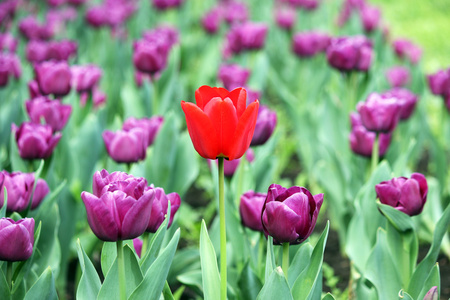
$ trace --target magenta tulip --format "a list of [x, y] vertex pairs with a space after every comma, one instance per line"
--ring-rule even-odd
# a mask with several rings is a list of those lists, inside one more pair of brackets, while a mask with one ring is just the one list
[[395, 98], [389, 95], [385, 96], [375, 93], [371, 93], [368, 97], [365, 102], [358, 102], [357, 109], [361, 117], [362, 124], [366, 129], [370, 131], [387, 133], [392, 131], [396, 126], [400, 117], [401, 107], [399, 101]]
[[277, 122], [277, 116], [275, 111], [270, 110], [267, 106], [261, 105], [259, 108], [257, 120], [256, 122], [254, 134], [251, 142], [251, 146], [255, 146], [262, 145], [269, 139], [273, 132], [276, 126]]
[[42, 63], [35, 66], [35, 73], [37, 82], [39, 86], [40, 90], [43, 95], [47, 95], [52, 94], [56, 97], [61, 97], [66, 95], [70, 92], [71, 86], [71, 72], [68, 64], [64, 61], [58, 62], [50, 61], [46, 61]]
[[248, 79], [250, 75], [250, 70], [239, 65], [235, 64], [230, 64], [226, 65], [221, 65], [219, 69], [218, 76], [219, 80], [223, 83], [223, 85], [227, 90], [231, 90], [240, 87], [246, 86]]
[[175, 215], [181, 203], [181, 197], [176, 193], [165, 194], [164, 189], [160, 188], [154, 188], [151, 186], [146, 188], [146, 191], [150, 190], [154, 190], [155, 195], [152, 207], [151, 215], [146, 231], [154, 233], [156, 232], [163, 222], [167, 213], [168, 209], [168, 204], [170, 200], [170, 219], [168, 225], [169, 228], [173, 221]]
[[70, 116], [72, 111], [72, 106], [63, 104], [58, 100], [51, 100], [42, 96], [37, 98], [30, 100], [25, 103], [26, 109], [32, 123], [40, 124], [43, 119], [46, 124], [50, 125], [53, 131], [53, 132], [60, 131], [64, 128]]
[[295, 54], [300, 57], [311, 57], [317, 54], [326, 50], [330, 43], [330, 38], [327, 34], [315, 31], [308, 32], [303, 32], [295, 34], [293, 38], [292, 47]]
[[400, 107], [400, 120], [405, 120], [409, 118], [413, 112], [415, 108], [416, 104], [418, 100], [418, 96], [413, 93], [409, 90], [404, 88], [395, 88], [380, 94], [384, 97], [389, 98], [393, 98], [397, 99], [397, 101]]
[[34, 232], [35, 222], [33, 218], [26, 218], [16, 221], [9, 218], [0, 218], [0, 260], [13, 262], [26, 260], [30, 258], [33, 252], [34, 240]]
[[263, 232], [263, 227], [261, 219], [261, 216], [263, 208], [267, 195], [266, 193], [259, 193], [252, 191], [248, 191], [242, 195], [240, 199], [240, 204], [239, 208], [242, 224], [247, 227], [253, 230]]
[[125, 121], [122, 128], [124, 131], [128, 131], [134, 128], [140, 128], [143, 130], [145, 137], [145, 144], [147, 147], [153, 144], [156, 136], [163, 124], [164, 118], [161, 116], [154, 116], [150, 118], [137, 119], [132, 117]]
[[392, 87], [402, 87], [408, 84], [409, 83], [411, 78], [409, 69], [405, 67], [400, 66], [396, 66], [391, 68], [386, 71], [386, 77], [389, 83]]
[[327, 58], [329, 65], [341, 71], [350, 71], [354, 70], [361, 71], [367, 71], [370, 67], [372, 59], [372, 44], [370, 40], [363, 36], [353, 36], [349, 37], [340, 37], [332, 39], [330, 45], [327, 49]]
[[147, 142], [146, 137], [146, 133], [140, 128], [134, 128], [127, 131], [121, 130], [114, 132], [107, 130], [103, 132], [103, 138], [107, 151], [111, 158], [117, 162], [122, 163], [130, 163], [145, 159], [146, 155]]

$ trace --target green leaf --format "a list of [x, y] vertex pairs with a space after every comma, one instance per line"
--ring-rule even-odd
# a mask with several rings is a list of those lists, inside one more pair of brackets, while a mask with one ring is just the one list
[[[413, 298], [407, 293], [402, 290], [399, 293], [399, 300], [414, 300], [414, 298]], [[422, 297], [421, 299], [423, 299]]]
[[208, 234], [205, 222], [203, 219], [202, 221], [200, 237], [200, 253], [202, 276], [202, 282], [204, 297], [204, 299], [209, 300], [214, 300], [220, 298], [220, 277], [217, 263], [217, 259], [215, 251]]
[[104, 242], [103, 245], [101, 253], [101, 267], [103, 275], [106, 278], [109, 271], [116, 259], [117, 255], [117, 246], [115, 242]]
[[414, 229], [414, 224], [410, 216], [398, 210], [391, 206], [383, 204], [379, 202], [377, 204], [379, 209], [382, 213], [395, 228], [400, 231], [403, 232]]
[[41, 220], [52, 208], [57, 198], [65, 186], [67, 182], [65, 179], [64, 181], [60, 183], [60, 185], [47, 196], [44, 199], [42, 203], [38, 207], [36, 216], [33, 218]]
[[258, 295], [256, 299], [259, 300], [268, 300], [279, 299], [288, 300], [293, 298], [284, 274], [280, 267], [277, 267], [271, 274]]
[[265, 282], [267, 282], [272, 273], [276, 266], [275, 261], [275, 259], [273, 247], [273, 238], [270, 236], [268, 236], [267, 243], [266, 261], [265, 272]]
[[18, 149], [15, 138], [15, 134], [11, 134], [10, 139], [10, 155], [11, 167], [11, 171], [22, 171], [28, 170], [28, 167], [20, 156], [18, 150]]
[[327, 293], [322, 299], [323, 300], [335, 300], [335, 298], [331, 293]]
[[292, 288], [292, 294], [296, 300], [305, 299], [312, 299], [313, 294], [315, 286], [320, 277], [322, 267], [324, 251], [328, 235], [329, 229], [329, 221], [327, 221], [327, 224], [318, 241], [312, 252], [310, 261], [308, 266], [297, 278]]
[[174, 295], [173, 295], [171, 290], [169, 286], [167, 280], [164, 285], [163, 292], [163, 294], [164, 300], [174, 300]]
[[263, 285], [259, 279], [250, 267], [248, 261], [244, 267], [239, 277], [238, 284], [240, 291], [241, 295], [241, 299], [255, 299], [259, 293]]
[[39, 300], [46, 299], [46, 300], [59, 299], [56, 292], [54, 279], [53, 274], [49, 266], [42, 274], [32, 287], [30, 288], [25, 296], [24, 300]]
[[[131, 295], [134, 289], [142, 282], [143, 276], [136, 256], [134, 252], [129, 245], [125, 244], [123, 251], [124, 256], [123, 256], [125, 268], [126, 280], [126, 292], [128, 298]], [[119, 290], [118, 263], [117, 256], [115, 260], [108, 273], [100, 289], [97, 299], [101, 300], [105, 299], [112, 300], [116, 299], [119, 300]]]
[[153, 263], [147, 271], [143, 280], [133, 292], [130, 297], [129, 300], [152, 299], [159, 299], [163, 290], [173, 257], [176, 251], [176, 250], [180, 236], [180, 230], [178, 229], [165, 249], [161, 253]]
[[10, 299], [10, 291], [8, 283], [2, 269], [0, 267], [0, 299]]
[[82, 275], [79, 282], [77, 291], [76, 296], [77, 299], [96, 299], [100, 289], [101, 283], [99, 277], [95, 268], [89, 258], [84, 251], [82, 247], [79, 238], [77, 241], [77, 250], [82, 272]]
[[177, 276], [177, 280], [183, 284], [189, 286], [190, 289], [195, 291], [197, 294], [202, 295], [202, 274], [201, 270], [192, 270]]
[[312, 246], [309, 242], [304, 242], [299, 248], [292, 261], [289, 267], [288, 273], [288, 277], [289, 285], [293, 286], [297, 278], [309, 264], [312, 253], [314, 248]]
[[431, 271], [436, 261], [439, 254], [441, 242], [448, 229], [450, 225], [450, 205], [447, 207], [439, 220], [436, 225], [433, 237], [433, 241], [429, 250], [426, 256], [419, 264], [413, 274], [407, 290], [407, 291], [413, 298], [417, 298], [424, 284], [426, 279]]
[[[157, 257], [160, 251], [167, 229], [168, 220], [167, 215], [165, 219], [156, 232], [152, 237], [149, 244], [149, 248], [147, 252], [141, 260], [140, 263], [141, 268], [144, 274], [145, 274]], [[170, 209], [170, 204], [168, 207], [168, 212]]]
[[[440, 278], [439, 265], [437, 262], [434, 266], [425, 282], [424, 286], [423, 286], [418, 298], [416, 299], [423, 299], [430, 289], [434, 287], [435, 286], [437, 286], [438, 290], [439, 291], [440, 289]], [[439, 292], [437, 294], [439, 295]]]

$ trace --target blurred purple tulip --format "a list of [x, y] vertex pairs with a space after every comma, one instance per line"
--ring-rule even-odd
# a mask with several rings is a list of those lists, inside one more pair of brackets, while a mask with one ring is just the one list
[[27, 44], [25, 49], [26, 55], [27, 60], [32, 63], [39, 63], [44, 61], [47, 60], [47, 54], [48, 46], [47, 42], [39, 40], [30, 40]]
[[45, 24], [40, 24], [35, 16], [30, 15], [26, 17], [19, 22], [19, 30], [23, 36], [29, 40], [48, 40], [52, 38], [54, 34], [53, 28]]
[[248, 14], [249, 14], [247, 5], [243, 2], [240, 2], [232, 0], [230, 1], [224, 1], [221, 6], [222, 11], [226, 22], [231, 25], [234, 24], [246, 22], [248, 19]]
[[383, 181], [375, 186], [376, 193], [381, 203], [391, 206], [411, 216], [417, 215], [421, 213], [425, 204], [427, 198], [428, 186], [425, 176], [419, 173], [413, 173], [409, 179], [405, 177], [400, 177], [394, 178], [388, 181]]
[[289, 2], [291, 5], [299, 7], [309, 11], [314, 10], [318, 7], [319, 3], [319, 1], [317, 0], [289, 0]]
[[94, 88], [92, 96], [93, 104], [94, 108], [97, 108], [101, 106], [106, 103], [107, 96], [106, 95], [104, 92], [96, 88]]
[[235, 64], [229, 64], [227, 65], [221, 65], [218, 72], [218, 79], [222, 82], [224, 87], [228, 90], [233, 90], [234, 88], [246, 86], [248, 79], [250, 75], [250, 70], [239, 65]]
[[277, 117], [276, 112], [271, 110], [265, 105], [260, 105], [259, 109], [253, 137], [251, 142], [251, 146], [255, 146], [262, 145], [269, 139], [273, 132], [277, 123]]
[[57, 133], [53, 135], [53, 131], [50, 125], [43, 125], [30, 122], [24, 122], [18, 127], [14, 124], [12, 124], [12, 130], [15, 135], [19, 154], [23, 159], [45, 159], [51, 156], [52, 153], [61, 138], [61, 133]]
[[372, 53], [372, 44], [369, 39], [363, 36], [353, 36], [351, 37], [343, 37], [333, 38], [330, 45], [327, 49], [327, 55], [328, 63], [333, 67], [341, 71], [350, 71], [354, 70], [361, 71], [367, 71], [370, 67], [373, 54]]
[[8, 83], [10, 75], [11, 77], [12, 75], [15, 79], [19, 79], [22, 73], [20, 60], [19, 60], [18, 56], [14, 53], [1, 53], [0, 51], [0, 87], [6, 86]]
[[297, 16], [297, 12], [292, 7], [286, 6], [282, 6], [281, 8], [277, 8], [275, 11], [275, 19], [276, 23], [280, 28], [288, 30], [292, 30], [292, 29], [295, 24]]
[[91, 92], [98, 83], [102, 76], [102, 69], [95, 65], [85, 65], [83, 66], [79, 65], [75, 65], [70, 67], [72, 78], [71, 86], [75, 88], [78, 93], [85, 92]]
[[[352, 113], [350, 116], [351, 120], [352, 129], [349, 136], [350, 146], [353, 152], [359, 155], [366, 157], [372, 157], [373, 145], [376, 137], [376, 133], [367, 130], [362, 124], [360, 116], [356, 113]], [[380, 156], [384, 156], [384, 155], [389, 147], [391, 140], [391, 134], [389, 133], [386, 134], [382, 133], [379, 136], [379, 147], [378, 151]]]
[[86, 11], [85, 18], [88, 24], [95, 28], [98, 28], [107, 25], [108, 11], [104, 6], [95, 6], [91, 7]]
[[152, 206], [151, 215], [146, 231], [149, 232], [155, 233], [163, 222], [167, 213], [168, 209], [168, 202], [170, 201], [171, 208], [170, 209], [170, 219], [168, 225], [169, 228], [173, 221], [175, 215], [181, 203], [180, 196], [176, 193], [165, 194], [164, 189], [160, 188], [155, 188], [151, 186], [146, 188], [146, 191], [150, 190], [154, 190], [155, 194], [154, 200]]
[[26, 218], [16, 221], [9, 218], [0, 218], [0, 260], [14, 262], [27, 260], [33, 254], [35, 221], [33, 218]]
[[265, 234], [273, 237], [275, 244], [288, 243], [292, 245], [301, 243], [309, 237], [315, 227], [318, 215], [323, 202], [323, 194], [312, 195], [306, 188], [302, 187], [294, 186], [287, 189], [277, 184], [273, 184], [269, 186], [266, 200], [264, 204], [261, 218], [263, 227]]
[[106, 0], [100, 5], [90, 7], [86, 12], [85, 18], [88, 23], [89, 24], [94, 27], [97, 28], [104, 26], [108, 26], [112, 28], [116, 28], [124, 23], [127, 19], [131, 17], [136, 10], [136, 5], [132, 1], [120, 0]]
[[438, 72], [428, 75], [427, 78], [428, 84], [431, 91], [434, 95], [436, 95], [441, 96], [445, 98], [448, 95], [450, 95], [450, 68], [446, 69], [440, 70]]
[[237, 54], [243, 51], [261, 49], [264, 45], [267, 32], [268, 28], [266, 24], [260, 23], [247, 22], [239, 25], [234, 25], [227, 34], [227, 38], [225, 50], [226, 53]]
[[311, 57], [317, 54], [326, 50], [330, 43], [330, 38], [327, 34], [316, 31], [311, 31], [309, 32], [304, 32], [298, 33], [294, 35], [293, 40], [292, 46], [294, 53], [300, 57]]
[[150, 118], [137, 119], [132, 117], [127, 119], [123, 124], [122, 130], [128, 131], [134, 128], [139, 128], [143, 130], [145, 137], [145, 144], [147, 147], [153, 144], [155, 138], [163, 124], [164, 118], [161, 116], [154, 116]]
[[[35, 181], [35, 177], [34, 173], [29, 173], [15, 172], [9, 173], [6, 171], [0, 171], [0, 207], [4, 206], [4, 187], [7, 191], [7, 210], [11, 212], [19, 212], [23, 211], [28, 207], [31, 197], [31, 195]], [[42, 201], [49, 192], [49, 188], [45, 180], [41, 179], [38, 179], [33, 195], [31, 206], [32, 210], [38, 207]]]
[[379, 8], [369, 5], [364, 5], [362, 9], [360, 11], [360, 16], [363, 26], [364, 30], [369, 33], [373, 31], [377, 28], [379, 27], [381, 18], [381, 11]]
[[266, 193], [259, 193], [252, 191], [248, 191], [242, 195], [240, 199], [240, 204], [239, 208], [242, 224], [247, 227], [253, 230], [263, 232], [263, 227], [261, 219], [262, 210], [266, 199], [267, 195]]
[[88, 222], [95, 235], [102, 241], [113, 241], [131, 239], [135, 238], [144, 233], [150, 218], [153, 201], [155, 197], [155, 191], [151, 189], [144, 191], [147, 181], [143, 178], [137, 178], [122, 172], [116, 172], [109, 174], [105, 169], [100, 172], [97, 171], [94, 175], [93, 184], [93, 194], [84, 191], [80, 194], [86, 209]]
[[35, 65], [35, 76], [40, 90], [43, 95], [47, 95], [52, 94], [56, 97], [61, 97], [66, 95], [70, 92], [71, 86], [71, 73], [69, 65], [64, 61], [57, 62], [51, 61], [46, 61], [39, 64]]
[[50, 125], [53, 131], [53, 132], [60, 131], [64, 128], [71, 114], [72, 110], [72, 106], [63, 104], [58, 100], [51, 100], [42, 96], [25, 102], [27, 112], [30, 118], [31, 122], [35, 123], [40, 124], [42, 119], [44, 120], [46, 124]]
[[392, 87], [402, 87], [406, 85], [410, 82], [410, 72], [408, 68], [401, 66], [395, 66], [391, 68], [389, 68], [386, 72], [386, 77], [389, 83]]
[[399, 58], [405, 58], [409, 59], [410, 63], [417, 64], [421, 58], [422, 54], [422, 49], [411, 41], [407, 39], [398, 39], [393, 42], [394, 51]]
[[133, 246], [139, 258], [141, 258], [143, 242], [143, 240], [138, 237], [133, 239]]
[[52, 59], [58, 61], [66, 61], [72, 56], [76, 55], [78, 47], [78, 46], [77, 42], [69, 40], [62, 40], [60, 41], [54, 41], [48, 42], [47, 47], [46, 60], [50, 60]]
[[183, 0], [152, 0], [153, 5], [156, 9], [161, 10], [165, 10], [178, 7], [183, 3]]
[[147, 73], [153, 75], [161, 71], [165, 68], [167, 63], [169, 50], [169, 46], [161, 43], [153, 43], [144, 39], [133, 42], [133, 62], [136, 69], [143, 73]]
[[146, 135], [143, 129], [139, 128], [134, 128], [127, 131], [121, 130], [114, 132], [107, 130], [103, 132], [103, 139], [108, 153], [111, 158], [117, 162], [122, 163], [130, 163], [145, 159], [146, 155], [147, 144]]
[[415, 108], [416, 104], [418, 100], [418, 96], [413, 93], [409, 90], [404, 88], [395, 88], [381, 94], [382, 97], [391, 98], [396, 98], [400, 106], [400, 120], [405, 120], [409, 118], [413, 112]]
[[3, 33], [0, 33], [0, 51], [16, 52], [18, 41], [11, 33], [7, 32]]
[[361, 117], [362, 124], [367, 130], [377, 132], [387, 133], [392, 131], [396, 126], [400, 117], [400, 105], [397, 99], [388, 95], [384, 96], [376, 93], [371, 93], [366, 100], [366, 101], [358, 103], [357, 109]]
[[223, 17], [220, 8], [213, 8], [205, 14], [202, 18], [201, 22], [204, 29], [204, 30], [210, 34], [212, 34], [216, 33], [219, 29]]

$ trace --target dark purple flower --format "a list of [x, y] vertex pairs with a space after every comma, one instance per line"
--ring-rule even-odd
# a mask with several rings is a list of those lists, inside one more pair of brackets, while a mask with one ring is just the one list
[[418, 100], [418, 96], [413, 93], [409, 90], [404, 88], [395, 88], [382, 93], [382, 97], [391, 98], [396, 98], [400, 106], [400, 120], [405, 120], [409, 118], [413, 112], [415, 108], [416, 104]]
[[0, 218], [0, 260], [13, 262], [26, 260], [31, 257], [33, 252], [34, 240], [34, 232], [35, 222], [33, 218], [26, 218], [16, 221], [9, 218]]
[[20, 61], [18, 57], [15, 53], [1, 53], [0, 51], [0, 87], [6, 86], [9, 80], [9, 77], [12, 76], [16, 79], [20, 78], [21, 74], [21, 65]]
[[[35, 181], [34, 173], [27, 173], [17, 172], [9, 173], [6, 171], [0, 171], [0, 207], [2, 207], [4, 203], [4, 187], [7, 191], [7, 210], [11, 212], [20, 212], [24, 210], [28, 207], [31, 197], [31, 195]], [[31, 203], [31, 209], [36, 209], [49, 192], [49, 188], [45, 180], [41, 179], [38, 179]]]
[[30, 118], [31, 122], [35, 123], [40, 124], [42, 119], [44, 120], [46, 124], [50, 125], [54, 132], [62, 130], [66, 124], [71, 114], [72, 110], [72, 106], [63, 104], [58, 100], [51, 100], [42, 96], [28, 101], [25, 103], [27, 112]]
[[122, 129], [128, 131], [134, 128], [140, 128], [143, 130], [145, 137], [145, 143], [147, 147], [153, 144], [155, 138], [157, 134], [162, 126], [164, 119], [162, 116], [154, 116], [150, 118], [146, 118], [138, 119], [132, 117], [127, 119], [124, 123]]
[[0, 33], [0, 51], [5, 50], [6, 50], [9, 52], [15, 52], [17, 48], [18, 42], [18, 40], [14, 38], [14, 37], [11, 33], [7, 32], [5, 33]]
[[184, 1], [180, 0], [153, 0], [152, 2], [154, 7], [158, 9], [159, 10], [167, 10], [167, 9], [179, 7], [182, 3]]
[[222, 14], [220, 9], [218, 8], [214, 8], [209, 11], [203, 16], [201, 21], [202, 25], [206, 32], [213, 34], [217, 32], [219, 28], [222, 21]]
[[361, 117], [362, 124], [367, 130], [377, 132], [381, 132], [385, 133], [390, 132], [395, 128], [398, 122], [400, 115], [400, 105], [396, 98], [387, 96], [383, 96], [377, 93], [373, 93], [368, 96], [365, 102], [361, 102], [357, 104], [357, 109]]
[[93, 232], [100, 240], [107, 241], [113, 241], [131, 239], [135, 238], [144, 233], [150, 218], [152, 207], [152, 203], [155, 197], [155, 192], [152, 188], [146, 191], [144, 189], [148, 182], [143, 178], [136, 178], [123, 172], [115, 172], [110, 174], [105, 170], [94, 173], [93, 188], [93, 194], [83, 191], [81, 196], [86, 208], [88, 222]]
[[219, 79], [227, 90], [231, 90], [238, 87], [242, 87], [246, 86], [248, 79], [250, 75], [250, 70], [240, 66], [236, 64], [229, 64], [227, 65], [221, 65], [219, 69], [218, 76]]
[[239, 208], [242, 224], [247, 227], [253, 230], [263, 232], [263, 227], [261, 219], [262, 210], [266, 199], [267, 195], [266, 193], [259, 193], [252, 191], [248, 191], [242, 195], [240, 199], [240, 204]]
[[394, 178], [388, 181], [383, 181], [375, 186], [376, 193], [381, 203], [391, 206], [411, 216], [417, 215], [422, 212], [425, 202], [426, 202], [428, 189], [427, 182], [425, 176], [419, 173], [413, 173], [409, 179], [405, 177], [400, 177]]
[[292, 29], [296, 21], [297, 15], [297, 13], [294, 8], [288, 6], [284, 6], [275, 10], [275, 20], [278, 26], [283, 29], [290, 30]]
[[450, 68], [446, 69], [440, 70], [439, 71], [433, 74], [428, 75], [427, 78], [430, 90], [435, 95], [443, 96], [444, 98], [448, 95], [450, 95]]
[[85, 92], [91, 92], [98, 83], [102, 75], [102, 70], [98, 66], [92, 65], [87, 65], [83, 66], [79, 65], [75, 65], [70, 68], [72, 76], [72, 80], [71, 85], [76, 89], [78, 93]]
[[117, 162], [122, 163], [130, 163], [145, 159], [146, 155], [147, 144], [146, 135], [143, 129], [139, 128], [134, 128], [127, 131], [121, 130], [114, 132], [107, 130], [103, 132], [103, 138], [107, 151], [111, 158]]
[[251, 143], [251, 146], [255, 146], [264, 144], [268, 140], [272, 134], [274, 130], [277, 123], [277, 119], [276, 112], [271, 110], [266, 106], [260, 105], [254, 133]]
[[15, 135], [19, 154], [23, 159], [45, 159], [51, 156], [54, 149], [58, 143], [61, 137], [61, 133], [57, 133], [53, 135], [53, 131], [50, 125], [37, 124], [30, 122], [24, 122], [18, 127], [14, 124], [12, 124], [12, 130]]
[[46, 61], [39, 64], [35, 66], [35, 72], [36, 80], [39, 86], [40, 91], [43, 95], [47, 95], [52, 94], [56, 97], [61, 97], [66, 95], [70, 92], [71, 86], [71, 73], [69, 65], [64, 61], [57, 62], [51, 61]]
[[394, 51], [399, 58], [406, 58], [408, 59], [414, 64], [418, 63], [422, 55], [422, 51], [420, 47], [416, 45], [411, 41], [407, 39], [398, 39], [393, 42]]
[[170, 46], [166, 44], [160, 43], [154, 43], [144, 39], [133, 42], [133, 62], [136, 69], [143, 73], [147, 73], [153, 75], [161, 71], [166, 67]]
[[367, 71], [371, 65], [372, 55], [372, 44], [365, 36], [353, 36], [351, 37], [345, 37], [333, 38], [330, 45], [327, 49], [327, 55], [328, 63], [333, 67], [341, 71], [350, 71], [354, 70], [363, 71]]
[[[356, 113], [350, 114], [352, 129], [349, 137], [351, 150], [355, 153], [367, 157], [371, 157], [372, 155], [373, 145], [376, 137], [376, 133], [367, 130], [362, 124], [360, 116]], [[386, 134], [382, 133], [379, 136], [379, 146], [378, 150], [380, 157], [384, 155], [389, 147], [391, 140], [391, 133]]]
[[362, 9], [360, 11], [360, 17], [365, 31], [369, 33], [373, 31], [379, 26], [381, 17], [381, 12], [379, 8], [369, 5], [364, 5]]
[[410, 72], [408, 68], [401, 66], [395, 66], [391, 68], [389, 68], [386, 72], [386, 77], [389, 83], [392, 87], [402, 87], [406, 85], [410, 82]]
[[273, 184], [269, 186], [266, 200], [264, 204], [261, 218], [263, 227], [265, 234], [273, 237], [275, 244], [287, 243], [294, 244], [299, 244], [308, 238], [314, 229], [321, 206], [323, 202], [323, 194], [312, 195], [306, 188], [302, 187], [294, 186], [287, 189], [277, 184]]
[[264, 45], [267, 32], [268, 28], [264, 23], [258, 23], [247, 22], [245, 23], [233, 26], [227, 34], [226, 48], [226, 52], [230, 52], [234, 54], [237, 54], [243, 51], [250, 50], [261, 49]]
[[304, 32], [298, 33], [294, 35], [293, 40], [292, 46], [294, 53], [300, 57], [310, 57], [315, 55], [326, 50], [330, 43], [330, 38], [327, 34], [315, 31], [311, 31], [309, 32]]
[[181, 203], [180, 196], [176, 193], [165, 194], [164, 189], [160, 188], [154, 188], [151, 186], [146, 188], [146, 190], [154, 190], [155, 195], [154, 200], [152, 206], [151, 215], [146, 231], [149, 232], [155, 233], [163, 222], [167, 213], [168, 209], [168, 204], [170, 200], [170, 219], [168, 225], [169, 228], [173, 221], [175, 215]]

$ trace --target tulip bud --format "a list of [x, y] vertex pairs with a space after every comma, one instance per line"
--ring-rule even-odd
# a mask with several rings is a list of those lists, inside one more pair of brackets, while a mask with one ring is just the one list
[[441, 70], [433, 74], [428, 75], [427, 78], [428, 82], [431, 92], [435, 95], [439, 95], [445, 97], [446, 95], [450, 95], [450, 67], [449, 69]]
[[264, 45], [267, 32], [268, 28], [265, 24], [260, 23], [256, 23], [246, 22], [246, 23], [238, 25], [233, 26], [227, 34], [226, 51], [229, 51], [234, 54], [237, 54], [243, 51], [261, 49]]
[[124, 131], [128, 131], [134, 128], [140, 128], [143, 130], [145, 137], [145, 144], [147, 147], [153, 144], [155, 138], [157, 134], [162, 126], [164, 120], [162, 116], [153, 116], [155, 117], [148, 118], [136, 119], [132, 117], [125, 121], [122, 128]]
[[368, 5], [364, 5], [362, 9], [360, 11], [360, 17], [365, 31], [369, 33], [375, 30], [379, 25], [381, 17], [381, 10], [376, 7], [375, 7]]
[[246, 4], [242, 2], [234, 1], [226, 1], [222, 7], [225, 20], [230, 25], [244, 22], [248, 20], [248, 8]]
[[269, 139], [273, 132], [277, 123], [277, 119], [276, 112], [269, 109], [267, 106], [261, 105], [259, 108], [258, 117], [256, 122], [254, 134], [251, 142], [251, 146], [255, 146], [262, 145]]
[[367, 130], [377, 132], [381, 132], [386, 133], [392, 131], [396, 126], [398, 122], [400, 115], [400, 105], [397, 99], [392, 97], [386, 96], [381, 95], [376, 93], [371, 93], [368, 97], [365, 102], [361, 102], [357, 104], [357, 109], [361, 117], [362, 124]]
[[246, 85], [250, 74], [250, 70], [240, 66], [236, 64], [230, 64], [228, 65], [224, 65], [220, 66], [218, 74], [219, 79], [223, 84], [226, 89], [231, 90], [235, 88], [242, 87]]
[[263, 232], [263, 227], [262, 223], [261, 218], [262, 211], [267, 194], [263, 193], [259, 193], [252, 191], [248, 191], [241, 196], [239, 209], [242, 223], [245, 226], [253, 230]]
[[392, 87], [402, 87], [409, 83], [410, 79], [410, 72], [408, 68], [400, 66], [396, 66], [391, 68], [386, 71], [386, 76], [389, 83]]
[[71, 74], [69, 66], [65, 61], [58, 62], [50, 61], [47, 61], [35, 66], [35, 73], [37, 82], [41, 91], [43, 95], [53, 94], [56, 97], [61, 97], [66, 95], [70, 92], [71, 86]]
[[149, 222], [153, 202], [155, 195], [154, 189], [143, 190], [147, 183], [144, 178], [136, 178], [123, 172], [115, 172], [110, 174], [105, 170], [94, 173], [93, 186], [93, 194], [84, 191], [80, 194], [86, 209], [88, 222], [92, 230], [97, 237], [104, 241], [113, 241], [131, 239], [138, 237], [144, 232]]
[[68, 40], [63, 40], [59, 41], [52, 41], [47, 44], [47, 47], [46, 60], [67, 61], [70, 57], [76, 55], [78, 47], [78, 46], [77, 42]]
[[272, 236], [276, 244], [288, 243], [293, 244], [299, 244], [309, 237], [315, 227], [319, 211], [323, 202], [323, 194], [312, 195], [306, 188], [295, 186], [287, 189], [277, 184], [271, 184], [268, 190], [267, 197], [264, 204], [261, 218], [264, 231], [266, 235]]
[[341, 71], [350, 71], [354, 70], [363, 71], [367, 71], [370, 66], [372, 58], [372, 44], [365, 36], [353, 36], [351, 37], [341, 37], [332, 39], [330, 46], [327, 49], [327, 59], [329, 64], [333, 67]]
[[309, 31], [311, 32], [306, 32], [298, 33], [294, 35], [293, 40], [292, 47], [295, 54], [300, 57], [311, 57], [321, 52], [325, 51], [330, 43], [330, 37], [326, 34], [319, 32], [313, 31]]
[[146, 190], [153, 189], [155, 193], [155, 197], [152, 206], [151, 215], [146, 231], [154, 233], [156, 232], [163, 222], [167, 213], [168, 209], [168, 202], [170, 201], [171, 206], [170, 211], [170, 219], [168, 225], [169, 228], [173, 221], [175, 215], [181, 203], [180, 196], [176, 193], [165, 194], [164, 189], [160, 188], [154, 188], [151, 186], [146, 188]]
[[72, 75], [72, 86], [76, 89], [78, 93], [85, 92], [92, 92], [93, 88], [97, 85], [102, 75], [102, 70], [98, 66], [92, 65], [87, 65], [85, 66], [71, 66], [70, 70]]
[[400, 120], [405, 120], [409, 118], [413, 112], [417, 103], [418, 99], [417, 95], [416, 95], [409, 90], [404, 88], [395, 88], [381, 94], [382, 97], [391, 98], [396, 99], [400, 107]]
[[57, 133], [53, 136], [53, 131], [50, 125], [43, 125], [30, 122], [24, 122], [18, 127], [14, 124], [12, 124], [12, 130], [15, 135], [19, 154], [23, 159], [46, 159], [50, 156], [61, 138], [61, 133]]
[[388, 181], [383, 181], [375, 186], [376, 193], [381, 203], [391, 206], [411, 216], [417, 215], [422, 212], [425, 202], [426, 202], [428, 189], [427, 182], [425, 176], [419, 173], [413, 173], [410, 178], [402, 177], [394, 178]]
[[17, 221], [17, 222], [9, 218], [0, 218], [0, 260], [13, 262], [26, 260], [31, 257], [33, 252], [34, 240], [34, 232], [35, 222], [33, 218], [25, 218]]
[[278, 26], [283, 29], [290, 30], [292, 29], [295, 23], [297, 15], [296, 11], [292, 7], [286, 6], [275, 10], [275, 20]]
[[127, 131], [121, 130], [114, 132], [106, 130], [103, 134], [103, 138], [107, 151], [111, 158], [117, 162], [122, 163], [130, 163], [145, 159], [146, 156], [147, 140], [145, 139], [146, 135], [144, 131], [140, 128], [134, 128]]
[[169, 49], [168, 45], [160, 43], [153, 43], [149, 41], [145, 40], [134, 41], [133, 48], [133, 61], [134, 65], [140, 72], [152, 74], [152, 75], [164, 69], [167, 63]]
[[220, 24], [222, 20], [222, 14], [220, 10], [221, 9], [215, 8], [209, 11], [203, 16], [201, 21], [202, 25], [202, 26], [207, 33], [212, 34], [216, 33], [218, 30], [220, 26]]
[[427, 293], [424, 297], [423, 300], [439, 300], [439, 293], [437, 287], [438, 286], [433, 286]]
[[60, 104], [62, 103], [58, 100], [51, 100], [42, 96], [25, 102], [27, 112], [32, 123], [40, 124], [42, 119], [44, 120], [46, 124], [50, 125], [53, 131], [54, 132], [62, 130], [66, 124], [70, 116], [73, 108], [69, 105]]
[[[376, 136], [375, 132], [368, 131], [365, 127], [361, 125], [353, 126], [349, 138], [350, 142], [350, 146], [353, 152], [360, 155], [367, 157], [372, 157], [373, 146]], [[385, 134], [381, 133], [379, 136], [379, 155], [382, 156], [384, 155], [389, 147], [391, 140], [391, 133]]]
[[[4, 203], [4, 187], [6, 187], [7, 193], [7, 210], [11, 212], [19, 212], [23, 211], [28, 207], [35, 180], [34, 173], [25, 173], [17, 172], [9, 173], [6, 171], [0, 171], [0, 207], [2, 207]], [[32, 210], [38, 207], [38, 206], [49, 192], [49, 188], [45, 180], [41, 179], [38, 179], [33, 195], [31, 206]]]
[[421, 57], [422, 53], [422, 52], [421, 48], [409, 40], [405, 39], [398, 39], [393, 42], [394, 51], [399, 58], [406, 58], [410, 60], [412, 64], [417, 64]]

